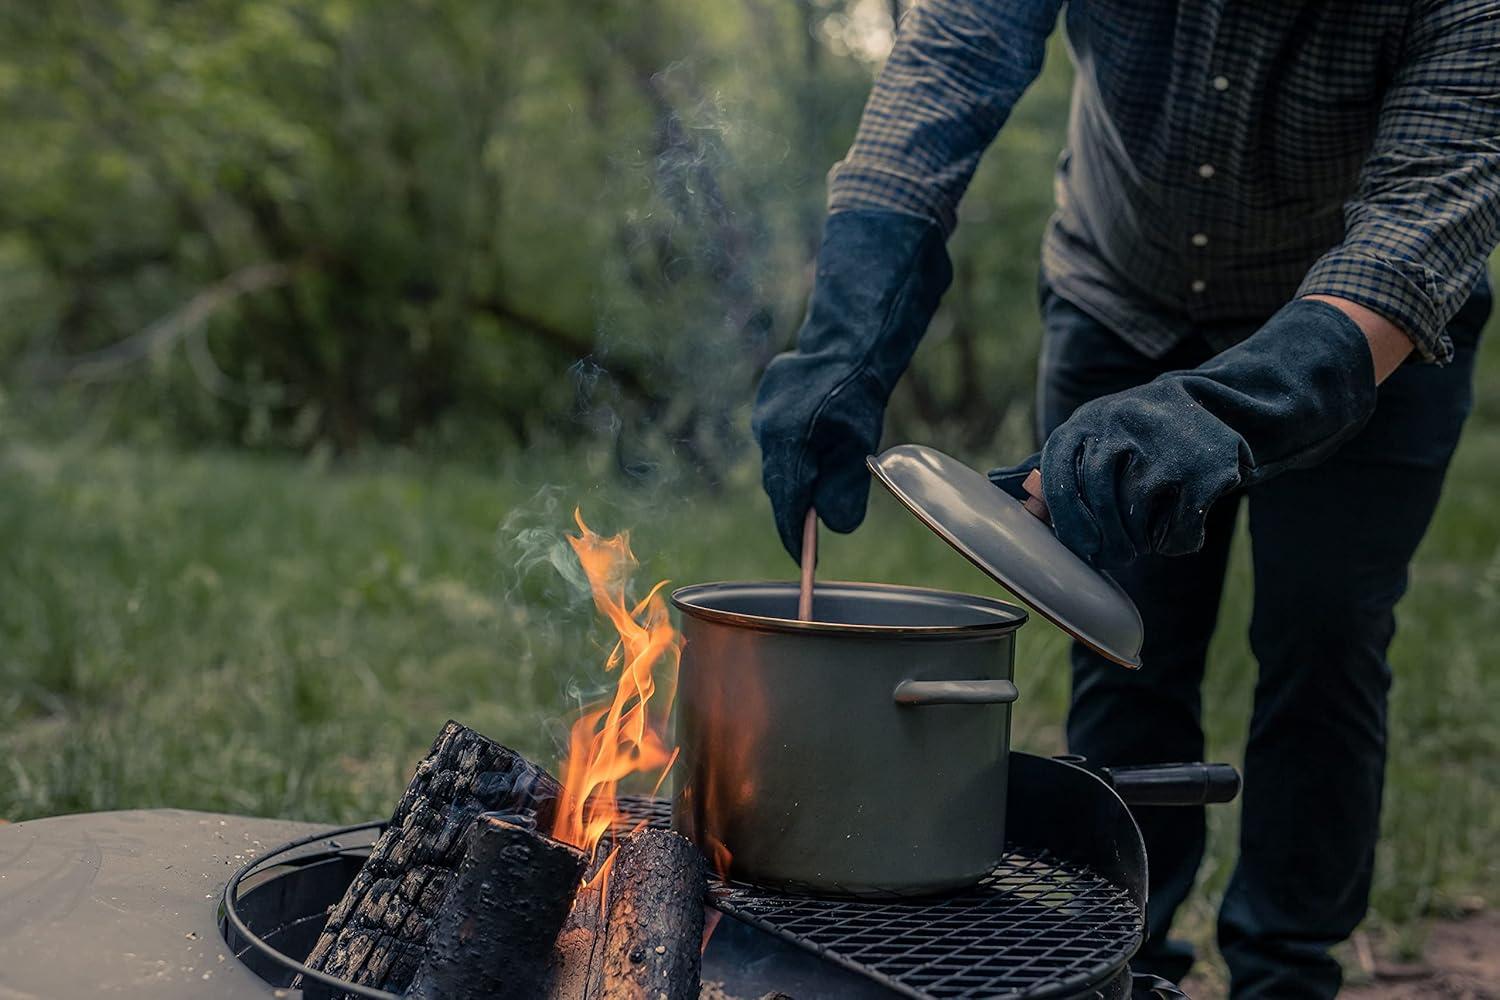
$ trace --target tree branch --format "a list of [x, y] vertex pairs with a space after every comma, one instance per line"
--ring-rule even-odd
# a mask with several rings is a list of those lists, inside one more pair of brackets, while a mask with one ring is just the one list
[[44, 379], [61, 380], [99, 381], [115, 377], [122, 370], [165, 348], [204, 323], [217, 312], [245, 295], [288, 284], [304, 262], [261, 262], [240, 269], [196, 294], [178, 309], [154, 322], [138, 333], [108, 347], [79, 355], [44, 362], [38, 374]]

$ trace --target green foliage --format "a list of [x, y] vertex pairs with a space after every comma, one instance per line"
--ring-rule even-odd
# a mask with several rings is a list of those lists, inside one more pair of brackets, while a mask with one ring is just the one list
[[[358, 3], [317, 0], [106, 0], [88, 4], [17, 4], [0, 12], [0, 283], [0, 379], [44, 416], [66, 402], [103, 415], [109, 431], [150, 438], [303, 448], [325, 441], [344, 451], [368, 439], [468, 449], [481, 454], [544, 435], [618, 435], [625, 463], [679, 456], [720, 471], [745, 442], [743, 408], [758, 370], [795, 332], [807, 289], [829, 167], [848, 146], [889, 21], [886, 6], [866, 0], [757, 0], [740, 5], [475, 4], [464, 0]], [[965, 448], [988, 447], [1027, 392], [1036, 328], [1033, 304], [1036, 251], [1065, 114], [1066, 61], [1059, 52], [977, 181], [955, 250], [961, 277], [896, 408], [894, 429], [906, 437], [962, 435]]]

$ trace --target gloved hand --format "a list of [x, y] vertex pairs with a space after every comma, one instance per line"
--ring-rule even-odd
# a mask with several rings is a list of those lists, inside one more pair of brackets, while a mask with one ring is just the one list
[[778, 531], [787, 551], [800, 562], [802, 523], [809, 505], [815, 506], [822, 521], [835, 531], [852, 532], [864, 518], [870, 484], [864, 459], [878, 447], [885, 409], [892, 389], [905, 370], [952, 274], [943, 232], [934, 222], [886, 211], [852, 210], [831, 214], [826, 221], [809, 308], [794, 351], [775, 357], [761, 377], [751, 427], [763, 453], [763, 485], [771, 501]]
[[[1284, 307], [1251, 337], [1195, 369], [1167, 373], [1146, 384], [1086, 403], [1048, 437], [1039, 460], [1045, 498], [1058, 538], [1082, 557], [1118, 564], [1147, 553], [1175, 555], [1197, 551], [1204, 542], [1206, 514], [1215, 501], [1233, 490], [1253, 486], [1289, 469], [1317, 464], [1362, 427], [1375, 408], [1376, 386], [1369, 347], [1360, 328], [1340, 310], [1324, 302], [1300, 299]], [[1019, 466], [991, 471], [991, 482], [1022, 500], [1021, 483], [1039, 459], [1035, 455]]]

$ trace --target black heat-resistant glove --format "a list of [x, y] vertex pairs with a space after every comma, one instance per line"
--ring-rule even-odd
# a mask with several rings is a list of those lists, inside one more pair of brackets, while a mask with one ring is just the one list
[[822, 521], [835, 531], [852, 532], [864, 518], [870, 483], [864, 459], [877, 449], [889, 394], [906, 368], [952, 274], [941, 228], [928, 220], [892, 212], [853, 209], [830, 215], [825, 225], [809, 309], [794, 350], [774, 358], [761, 379], [751, 425], [763, 454], [763, 485], [771, 501], [780, 538], [793, 558], [800, 560], [802, 523], [809, 505], [815, 506]]
[[[1370, 350], [1361, 329], [1340, 310], [1324, 302], [1300, 299], [1284, 307], [1251, 337], [1195, 369], [1164, 374], [1149, 383], [1086, 403], [1048, 437], [1040, 457], [1043, 492], [1057, 536], [1079, 556], [1119, 564], [1146, 553], [1177, 555], [1197, 551], [1204, 542], [1206, 514], [1214, 502], [1233, 490], [1247, 488], [1287, 470], [1317, 464], [1362, 427], [1375, 408], [1376, 387]], [[995, 485], [1024, 500], [1020, 485], [1036, 456], [1021, 465], [989, 473]]]

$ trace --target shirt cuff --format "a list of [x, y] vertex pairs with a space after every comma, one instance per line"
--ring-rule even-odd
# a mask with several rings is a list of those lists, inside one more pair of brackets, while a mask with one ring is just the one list
[[847, 159], [835, 165], [830, 172], [828, 208], [829, 213], [858, 209], [886, 210], [919, 217], [940, 225], [945, 236], [951, 235], [956, 223], [955, 208], [936, 195], [931, 186], [904, 174]]
[[1306, 274], [1297, 292], [1297, 298], [1317, 294], [1343, 298], [1371, 309], [1397, 325], [1412, 341], [1417, 352], [1425, 361], [1445, 364], [1453, 357], [1453, 345], [1445, 330], [1448, 317], [1441, 313], [1438, 304], [1440, 292], [1437, 276], [1422, 266], [1338, 247], [1320, 258]]

